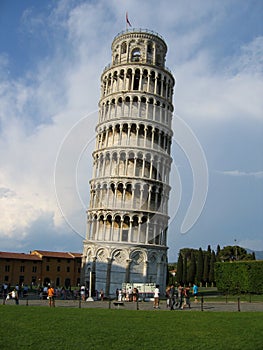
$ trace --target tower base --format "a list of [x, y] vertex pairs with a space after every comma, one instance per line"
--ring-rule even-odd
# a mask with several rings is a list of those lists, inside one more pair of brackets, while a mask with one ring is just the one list
[[100, 243], [88, 241], [84, 241], [84, 251], [82, 265], [84, 283], [89, 286], [91, 277], [92, 292], [103, 290], [106, 297], [115, 297], [117, 289], [121, 289], [123, 283], [154, 283], [159, 285], [161, 295], [165, 293], [167, 268], [167, 247], [153, 246], [147, 246], [123, 244]]

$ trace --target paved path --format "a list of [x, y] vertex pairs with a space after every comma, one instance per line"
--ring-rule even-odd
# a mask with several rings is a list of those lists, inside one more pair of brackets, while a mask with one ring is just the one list
[[[68, 300], [55, 300], [56, 307], [87, 308], [119, 309], [134, 310], [150, 310], [156, 312], [160, 310], [165, 311], [170, 311], [166, 306], [166, 301], [161, 301], [159, 310], [153, 309], [153, 302], [123, 302], [123, 305], [114, 305], [114, 301], [88, 301]], [[220, 312], [238, 312], [239, 310], [242, 312], [263, 312], [263, 302], [240, 302], [239, 306], [237, 302], [215, 302], [211, 301], [207, 302], [204, 301], [203, 306], [203, 312], [211, 312], [215, 311]], [[33, 300], [19, 299], [19, 305], [39, 306], [48, 307], [48, 300]], [[185, 310], [176, 309], [175, 312], [185, 312], [202, 311], [202, 306], [200, 302], [191, 304], [191, 309], [186, 308]], [[9, 305], [14, 305], [14, 300], [9, 300], [4, 304]]]

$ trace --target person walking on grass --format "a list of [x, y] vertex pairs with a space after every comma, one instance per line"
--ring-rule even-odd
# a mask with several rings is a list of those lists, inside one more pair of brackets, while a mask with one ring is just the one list
[[55, 307], [55, 292], [53, 288], [54, 287], [52, 287], [49, 285], [47, 293], [48, 293], [49, 306], [51, 307]]

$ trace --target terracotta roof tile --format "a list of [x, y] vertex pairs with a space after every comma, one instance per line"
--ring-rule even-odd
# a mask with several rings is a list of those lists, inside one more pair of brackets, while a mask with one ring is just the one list
[[39, 250], [35, 250], [31, 252], [31, 254], [35, 254], [42, 257], [58, 258], [73, 259], [77, 257], [81, 257], [83, 255], [79, 253], [60, 252], [49, 251]]
[[1, 252], [0, 250], [0, 258], [5, 259], [13, 259], [28, 260], [41, 261], [41, 258], [38, 256], [29, 254], [21, 253], [5, 252]]

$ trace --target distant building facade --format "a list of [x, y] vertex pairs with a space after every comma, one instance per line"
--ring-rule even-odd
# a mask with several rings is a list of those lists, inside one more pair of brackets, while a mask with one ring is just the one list
[[64, 252], [56, 252], [39, 250], [35, 250], [29, 253], [31, 254], [6, 252], [0, 252], [0, 283], [10, 284], [12, 286], [18, 284], [41, 286], [51, 283], [55, 286], [62, 286], [66, 287], [73, 286], [77, 286], [80, 282], [82, 254], [78, 253]]

